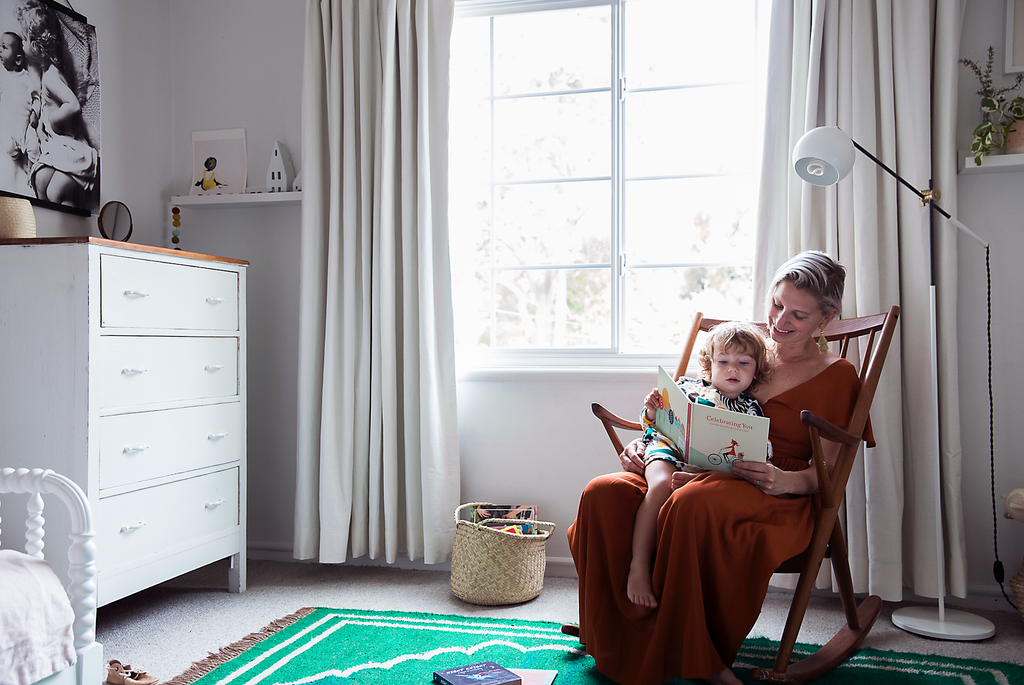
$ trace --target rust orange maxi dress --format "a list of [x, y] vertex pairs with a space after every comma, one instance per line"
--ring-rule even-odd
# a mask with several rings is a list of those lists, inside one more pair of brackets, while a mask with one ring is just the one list
[[[675, 677], [703, 679], [732, 664], [741, 645], [759, 615], [771, 575], [781, 562], [806, 549], [814, 522], [810, 496], [768, 496], [743, 479], [727, 474], [705, 473], [673, 493], [660, 512], [652, 582], [659, 605], [655, 610], [635, 606], [626, 595], [635, 514], [647, 489], [643, 477], [621, 471], [596, 478], [583, 490], [576, 520], [567, 532], [579, 579], [580, 638], [601, 673], [623, 685], [659, 685]], [[853, 365], [840, 359], [811, 379], [767, 401], [762, 407], [770, 422], [774, 465], [787, 471], [808, 468], [811, 451], [808, 431], [799, 419], [800, 411], [807, 409], [840, 426], [848, 421], [860, 384]], [[865, 436], [872, 447], [870, 425]]]

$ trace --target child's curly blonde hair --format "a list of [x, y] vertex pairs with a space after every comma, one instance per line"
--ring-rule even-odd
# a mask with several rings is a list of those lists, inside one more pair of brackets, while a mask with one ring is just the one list
[[750, 393], [769, 380], [774, 371], [775, 363], [774, 351], [768, 348], [764, 334], [755, 324], [744, 322], [725, 322], [712, 327], [699, 353], [698, 360], [703, 378], [710, 381], [712, 361], [716, 350], [727, 350], [733, 347], [738, 347], [755, 360], [756, 369], [752, 383], [745, 392]]

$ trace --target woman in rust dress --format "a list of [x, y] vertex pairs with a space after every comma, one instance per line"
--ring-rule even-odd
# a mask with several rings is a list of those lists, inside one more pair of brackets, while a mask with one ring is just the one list
[[[660, 512], [652, 580], [658, 607], [648, 608], [632, 604], [626, 594], [635, 513], [645, 494], [642, 441], [631, 442], [619, 457], [624, 471], [595, 478], [583, 491], [576, 520], [567, 532], [579, 579], [579, 637], [601, 673], [623, 685], [659, 685], [673, 678], [703, 678], [715, 683], [740, 683], [730, 668], [740, 647], [758, 617], [773, 572], [781, 562], [805, 550], [814, 524], [810, 495], [819, 489], [815, 472], [808, 468], [811, 451], [808, 429], [800, 422], [800, 410], [809, 410], [838, 425], [847, 423], [861, 383], [852, 364], [817, 346], [814, 335], [840, 312], [846, 270], [822, 252], [803, 252], [777, 270], [767, 304], [767, 322], [777, 357], [776, 372], [754, 395], [771, 421], [770, 432], [774, 454], [771, 464], [737, 462], [733, 475], [707, 472], [675, 490]], [[839, 447], [825, 441], [826, 460], [831, 468]], [[872, 446], [869, 426], [865, 436]]]

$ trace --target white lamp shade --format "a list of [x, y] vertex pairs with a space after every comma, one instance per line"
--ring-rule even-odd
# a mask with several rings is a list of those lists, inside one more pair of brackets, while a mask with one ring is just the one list
[[796, 144], [793, 151], [793, 161], [796, 172], [805, 181], [814, 185], [823, 186], [833, 185], [846, 176], [852, 168], [855, 158], [855, 150], [852, 140], [847, 134], [837, 127], [818, 127], [804, 134]]

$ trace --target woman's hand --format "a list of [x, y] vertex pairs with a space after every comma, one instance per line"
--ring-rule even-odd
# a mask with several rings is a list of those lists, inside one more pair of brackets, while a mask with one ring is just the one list
[[733, 473], [746, 480], [766, 494], [776, 496], [789, 492], [786, 483], [786, 476], [789, 474], [769, 463], [751, 462], [744, 460], [737, 460], [732, 463]]
[[636, 439], [625, 446], [624, 450], [619, 456], [622, 469], [627, 472], [632, 472], [640, 475], [644, 475], [644, 461], [643, 456], [647, 445], [640, 439]]

